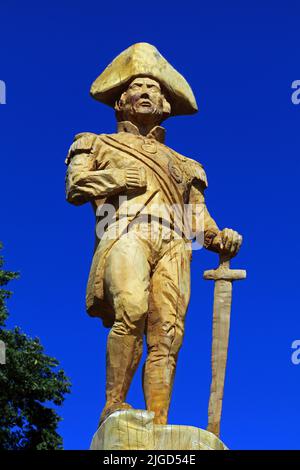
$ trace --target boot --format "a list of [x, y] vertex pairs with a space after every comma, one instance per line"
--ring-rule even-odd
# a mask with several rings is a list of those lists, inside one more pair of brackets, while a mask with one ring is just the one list
[[133, 334], [129, 335], [125, 335], [116, 334], [112, 328], [108, 336], [106, 362], [106, 403], [100, 418], [100, 423], [111, 413], [119, 409], [127, 409], [132, 407], [125, 403], [126, 396], [133, 377], [139, 363], [142, 353], [142, 337]]
[[148, 356], [143, 369], [143, 388], [147, 410], [155, 412], [154, 424], [167, 425], [168, 415], [175, 373], [177, 360], [177, 355], [170, 353], [171, 345], [171, 339], [166, 337], [165, 338], [158, 340], [156, 345], [148, 349]]

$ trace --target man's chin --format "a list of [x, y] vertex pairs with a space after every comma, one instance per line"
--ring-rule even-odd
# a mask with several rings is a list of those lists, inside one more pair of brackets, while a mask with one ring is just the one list
[[139, 124], [143, 125], [147, 125], [147, 126], [152, 124], [155, 125], [159, 122], [160, 122], [162, 117], [160, 113], [158, 113], [156, 109], [150, 108], [151, 107], [147, 108], [145, 106], [142, 110], [139, 106], [139, 108], [136, 108], [126, 115], [124, 116], [126, 120], [131, 120], [136, 123]]
[[156, 110], [151, 107], [142, 106], [135, 109], [135, 114], [138, 115], [140, 114], [145, 115], [154, 115], [156, 114]]
[[156, 109], [144, 107], [145, 108], [138, 108], [134, 110], [135, 120], [143, 122], [146, 124], [150, 124], [152, 121], [155, 122], [159, 121], [162, 116], [158, 113]]

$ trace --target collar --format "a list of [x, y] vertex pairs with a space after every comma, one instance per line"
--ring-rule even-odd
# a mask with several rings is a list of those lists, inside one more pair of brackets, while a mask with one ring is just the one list
[[[117, 129], [118, 133], [121, 132], [127, 132], [136, 135], [140, 135], [139, 129], [132, 122], [128, 121], [122, 121], [117, 123]], [[164, 143], [166, 130], [162, 127], [160, 126], [156, 126], [147, 134], [146, 138], [150, 139], [154, 139], [161, 143]]]

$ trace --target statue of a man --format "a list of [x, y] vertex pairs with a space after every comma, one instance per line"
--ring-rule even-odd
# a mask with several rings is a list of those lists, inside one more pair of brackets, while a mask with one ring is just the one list
[[140, 43], [132, 46], [119, 55], [94, 82], [91, 92], [95, 98], [115, 108], [118, 125], [117, 133], [100, 135], [85, 133], [77, 135], [68, 153], [66, 186], [67, 200], [76, 206], [90, 201], [95, 209], [97, 224], [104, 218], [100, 207], [110, 205], [115, 211], [97, 241], [87, 288], [87, 310], [90, 315], [102, 318], [104, 325], [111, 328], [108, 338], [107, 352], [106, 403], [101, 420], [116, 410], [131, 407], [125, 401], [130, 384], [140, 361], [144, 334], [147, 342], [148, 355], [143, 371], [143, 387], [147, 409], [155, 412], [155, 424], [166, 424], [178, 354], [183, 339], [185, 318], [190, 296], [190, 278], [191, 240], [182, 226], [174, 221], [174, 211], [170, 207], [182, 208], [186, 203], [192, 206], [192, 227], [196, 226], [197, 206], [201, 208], [203, 219], [203, 244], [205, 248], [234, 257], [241, 246], [242, 238], [237, 232], [230, 229], [220, 230], [205, 206], [204, 193], [207, 186], [206, 176], [201, 164], [179, 154], [164, 144], [165, 130], [160, 123], [171, 115], [191, 114], [197, 111], [195, 98], [187, 82], [159, 53], [155, 47], [145, 43]]

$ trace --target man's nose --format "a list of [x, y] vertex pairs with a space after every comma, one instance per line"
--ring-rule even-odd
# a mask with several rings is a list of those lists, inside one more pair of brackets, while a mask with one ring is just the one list
[[149, 91], [147, 87], [145, 86], [147, 85], [144, 85], [141, 90], [141, 98], [149, 98]]

